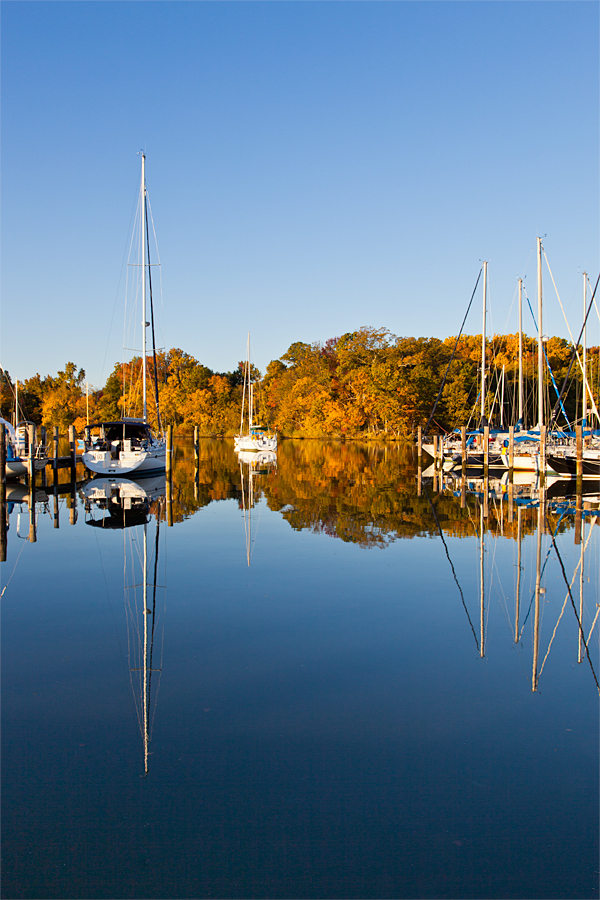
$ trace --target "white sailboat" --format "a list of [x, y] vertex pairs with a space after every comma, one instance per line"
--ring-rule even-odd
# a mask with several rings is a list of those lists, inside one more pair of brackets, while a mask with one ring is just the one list
[[[240, 429], [240, 433], [234, 437], [234, 448], [236, 452], [243, 451], [257, 452], [266, 451], [276, 452], [277, 448], [277, 434], [271, 430], [262, 425], [254, 423], [253, 419], [254, 409], [254, 385], [252, 381], [250, 359], [250, 336], [248, 332], [247, 347], [247, 356], [244, 377]], [[248, 412], [247, 425], [245, 427], [245, 417], [246, 407]]]
[[[141, 152], [140, 223], [142, 321], [142, 376], [143, 418], [124, 418], [119, 421], [94, 423], [86, 427], [82, 460], [87, 468], [94, 473], [109, 476], [144, 475], [166, 471], [166, 442], [154, 436], [148, 424], [147, 407], [147, 350], [146, 329], [150, 324], [146, 319], [146, 288], [148, 279], [151, 293], [147, 202], [147, 194], [145, 176], [145, 154]], [[158, 395], [156, 397], [158, 411]]]

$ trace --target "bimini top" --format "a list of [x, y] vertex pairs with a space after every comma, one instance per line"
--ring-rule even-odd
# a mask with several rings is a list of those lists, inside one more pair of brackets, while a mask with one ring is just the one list
[[146, 439], [151, 431], [150, 426], [141, 419], [124, 419], [119, 421], [91, 423], [86, 429], [103, 428], [107, 440], [129, 439], [133, 438]]

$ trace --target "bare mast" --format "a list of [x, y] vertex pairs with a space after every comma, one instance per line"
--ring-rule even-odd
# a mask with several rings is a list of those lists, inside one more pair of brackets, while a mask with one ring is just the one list
[[519, 292], [518, 310], [519, 316], [519, 332], [518, 355], [518, 420], [524, 428], [523, 409], [523, 396], [524, 392], [523, 387], [523, 343], [522, 320], [522, 279], [518, 278]]
[[485, 414], [486, 384], [486, 314], [487, 292], [487, 261], [483, 261], [483, 304], [482, 327], [482, 339], [481, 362], [482, 373], [481, 380], [481, 427], [484, 428]]
[[143, 422], [147, 423], [147, 395], [146, 372], [147, 365], [146, 354], [146, 328], [148, 323], [146, 321], [146, 248], [145, 237], [146, 203], [145, 168], [145, 155], [142, 151], [141, 156], [142, 160], [141, 183], [141, 232], [142, 254], [142, 345], [143, 367]]
[[538, 305], [538, 426], [540, 429], [544, 422], [544, 406], [543, 383], [544, 366], [543, 343], [542, 297], [542, 241], [540, 237], [537, 238], [537, 283]]
[[[584, 324], [583, 333], [583, 384], [582, 413], [582, 427], [587, 428], [587, 334], [586, 336], [587, 325]], [[587, 311], [586, 307], [587, 289], [587, 273], [583, 272], [583, 307], [584, 323]]]

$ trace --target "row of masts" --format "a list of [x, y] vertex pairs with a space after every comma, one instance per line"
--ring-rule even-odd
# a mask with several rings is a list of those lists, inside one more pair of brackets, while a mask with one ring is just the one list
[[[543, 323], [542, 238], [538, 236], [536, 250], [537, 268], [537, 428], [545, 424], [544, 405], [544, 384], [545, 360]], [[487, 378], [487, 314], [488, 292], [488, 260], [483, 262], [483, 297], [482, 320], [480, 421], [482, 427], [486, 424]], [[587, 304], [588, 275], [583, 271], [583, 321], [582, 342], [583, 350], [581, 367], [583, 377], [582, 422], [583, 428], [587, 427], [588, 413], [588, 396], [591, 400], [594, 411], [598, 414], [587, 379]], [[523, 279], [519, 276], [518, 284], [518, 421], [523, 426], [525, 413], [524, 392], [523, 341]]]

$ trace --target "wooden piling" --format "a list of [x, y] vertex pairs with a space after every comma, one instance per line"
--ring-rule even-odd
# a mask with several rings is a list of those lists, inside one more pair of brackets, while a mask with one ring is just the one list
[[172, 467], [173, 439], [173, 425], [169, 424], [167, 427], [167, 432], [166, 437], [167, 441], [166, 446], [166, 472], [167, 480], [170, 478]]
[[30, 483], [35, 489], [35, 439], [36, 425], [27, 425], [28, 437], [28, 472]]
[[68, 427], [69, 450], [69, 454], [71, 458], [71, 479], [74, 484], [76, 481], [77, 449], [76, 442], [76, 433], [73, 425]]
[[199, 427], [195, 425], [194, 430], [194, 453], [195, 465], [198, 469], [199, 461]]
[[0, 423], [0, 562], [5, 562], [7, 555], [7, 537], [6, 504], [6, 434], [4, 424]]
[[487, 520], [489, 513], [489, 479], [486, 474], [483, 481], [483, 517]]
[[583, 470], [583, 430], [581, 425], [575, 425], [576, 441], [576, 476], [578, 481], [582, 480]]
[[434, 468], [437, 472], [438, 466], [438, 436], [433, 434], [433, 446], [434, 464]]
[[546, 444], [547, 430], [545, 425], [540, 425], [540, 453], [539, 457], [540, 463], [540, 486], [544, 487], [546, 479]]
[[466, 426], [461, 426], [461, 458], [462, 462], [461, 466], [463, 475], [465, 474], [467, 466], [467, 449], [466, 430]]
[[461, 479], [461, 492], [460, 505], [462, 509], [466, 508], [466, 474], [463, 472]]
[[[46, 427], [42, 426], [40, 430], [40, 446], [44, 457], [47, 455], [46, 448], [47, 437], [46, 432]], [[43, 487], [46, 487], [47, 482], [46, 471], [46, 467], [45, 465], [41, 472], [41, 482]]]
[[417, 496], [421, 498], [422, 492], [422, 468], [419, 464], [417, 471]]
[[59, 431], [58, 426], [53, 426], [53, 457], [54, 481], [56, 484], [57, 478], [58, 457], [59, 441]]
[[512, 479], [513, 475], [514, 467], [514, 426], [510, 424], [509, 429], [509, 452], [508, 457], [510, 478]]
[[421, 464], [422, 450], [422, 427], [420, 424], [417, 429], [417, 458], [419, 465]]

